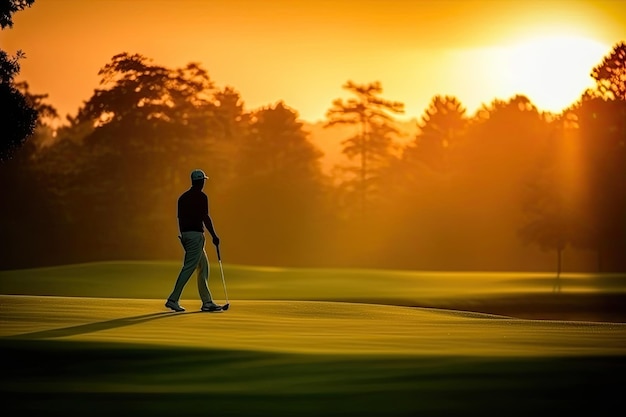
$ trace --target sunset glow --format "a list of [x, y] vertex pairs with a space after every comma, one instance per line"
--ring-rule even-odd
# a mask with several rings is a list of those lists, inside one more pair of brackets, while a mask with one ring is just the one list
[[197, 61], [206, 69], [218, 87], [232, 86], [239, 92], [249, 110], [283, 101], [308, 121], [322, 120], [333, 99], [342, 95], [341, 85], [350, 79], [360, 83], [380, 81], [388, 98], [404, 102], [408, 119], [421, 116], [434, 94], [456, 95], [470, 112], [495, 99], [506, 99], [516, 94], [525, 94], [542, 110], [558, 111], [575, 101], [592, 82], [589, 72], [613, 45], [626, 36], [626, 13], [618, 1], [513, 1], [499, 2], [488, 0], [358, 2], [345, 0], [336, 2], [283, 1], [259, 2], [243, 0], [206, 2], [194, 0], [178, 1], [173, 9], [168, 1], [143, 2], [54, 0], [39, 0], [32, 8], [17, 14], [14, 29], [1, 31], [0, 42], [10, 54], [21, 48], [28, 58], [22, 61], [21, 79], [28, 81], [34, 92], [48, 94], [61, 115], [73, 114], [98, 86], [97, 72], [118, 52], [141, 53], [158, 64], [173, 67]]
[[0, 0], [0, 232], [0, 347], [11, 360], [0, 381], [5, 415], [109, 416], [118, 413], [150, 417], [207, 414], [317, 417], [321, 415], [371, 416], [546, 415], [608, 415], [624, 406], [620, 379], [626, 365], [626, 0]]

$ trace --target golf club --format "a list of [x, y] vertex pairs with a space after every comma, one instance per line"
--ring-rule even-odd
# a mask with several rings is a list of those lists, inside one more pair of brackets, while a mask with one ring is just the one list
[[223, 283], [223, 287], [226, 299], [226, 304], [223, 305], [221, 309], [225, 311], [228, 310], [230, 305], [229, 302], [226, 288], [223, 270], [220, 252], [219, 245], [220, 244], [216, 245], [216, 246], [218, 261], [220, 269], [222, 282]]

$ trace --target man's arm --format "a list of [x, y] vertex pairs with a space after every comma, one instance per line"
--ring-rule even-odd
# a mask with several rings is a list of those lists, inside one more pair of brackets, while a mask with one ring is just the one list
[[213, 238], [215, 244], [215, 242], [216, 238], [219, 242], [219, 239], [215, 231], [211, 217], [207, 214], [203, 221], [204, 225], [211, 235]]
[[208, 197], [206, 200], [206, 209], [204, 212], [206, 213], [203, 219], [203, 222], [207, 230], [208, 230], [212, 237], [213, 243], [215, 246], [219, 245], [220, 240], [215, 231], [214, 227], [213, 222], [210, 216], [208, 206]]

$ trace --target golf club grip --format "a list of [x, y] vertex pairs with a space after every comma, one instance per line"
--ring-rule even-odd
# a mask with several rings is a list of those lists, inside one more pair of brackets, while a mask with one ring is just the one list
[[218, 260], [221, 260], [220, 249], [219, 250], [219, 245], [220, 244], [216, 245], [216, 248]]

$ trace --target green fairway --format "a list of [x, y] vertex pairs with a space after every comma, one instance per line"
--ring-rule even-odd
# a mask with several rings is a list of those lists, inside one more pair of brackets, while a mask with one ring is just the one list
[[[598, 414], [619, 406], [626, 368], [626, 324], [619, 321], [623, 310], [609, 303], [624, 300], [624, 276], [568, 275], [562, 280], [563, 292], [553, 294], [551, 277], [546, 274], [446, 273], [370, 270], [273, 269], [225, 265], [231, 309], [221, 313], [202, 313], [193, 282], [188, 285], [181, 301], [188, 311], [176, 314], [162, 306], [178, 270], [178, 263], [111, 262], [16, 271], [0, 271], [0, 347], [7, 361], [0, 384], [6, 398], [4, 410], [13, 414], [44, 415], [108, 415], [121, 412], [136, 416], [206, 415], [257, 416], [303, 416], [526, 415], [568, 412]], [[211, 288], [217, 300], [223, 294], [219, 277], [213, 270]], [[553, 318], [578, 316], [601, 317], [599, 321]]]

